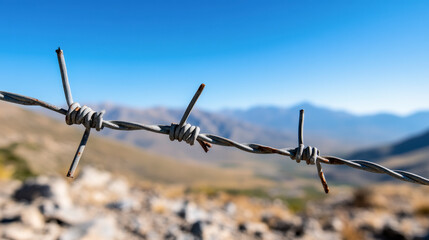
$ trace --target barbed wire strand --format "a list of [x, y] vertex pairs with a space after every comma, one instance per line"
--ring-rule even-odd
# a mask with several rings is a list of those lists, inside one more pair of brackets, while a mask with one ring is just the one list
[[86, 128], [67, 175], [69, 177], [74, 177], [74, 173], [82, 155], [89, 137], [91, 128], [95, 128], [98, 132], [105, 127], [116, 130], [123, 130], [127, 131], [136, 130], [144, 130], [161, 134], [169, 135], [171, 141], [177, 140], [193, 145], [196, 139], [207, 153], [212, 144], [222, 146], [234, 147], [246, 152], [258, 154], [277, 154], [289, 157], [299, 163], [302, 159], [309, 165], [315, 165], [323, 187], [326, 193], [330, 191], [324, 175], [321, 164], [340, 165], [344, 165], [369, 172], [385, 174], [400, 180], [417, 184], [429, 185], [429, 179], [423, 177], [413, 173], [399, 170], [392, 170], [375, 163], [363, 160], [348, 160], [332, 156], [320, 156], [319, 149], [309, 146], [305, 147], [303, 135], [304, 110], [300, 111], [298, 134], [298, 147], [278, 149], [273, 147], [250, 143], [239, 143], [227, 138], [210, 134], [200, 133], [200, 128], [186, 123], [189, 116], [196, 102], [204, 89], [205, 85], [201, 84], [188, 106], [181, 119], [179, 124], [172, 123], [171, 125], [148, 125], [140, 123], [112, 120], [103, 120], [104, 111], [96, 112], [86, 106], [81, 107], [78, 103], [73, 101], [64, 58], [63, 52], [59, 47], [56, 51], [58, 59], [66, 101], [68, 106], [68, 110], [56, 106], [37, 99], [8, 92], [0, 91], [0, 100], [22, 105], [36, 105], [56, 112], [65, 115], [67, 124], [83, 124]]

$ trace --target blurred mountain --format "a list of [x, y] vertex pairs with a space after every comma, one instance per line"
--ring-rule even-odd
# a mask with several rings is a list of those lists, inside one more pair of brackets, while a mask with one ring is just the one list
[[[217, 134], [241, 142], [257, 143], [282, 148], [296, 146], [296, 132], [299, 109], [304, 108], [306, 112], [305, 133], [305, 144], [319, 147], [322, 155], [350, 156], [350, 152], [380, 143], [383, 139], [398, 138], [402, 135], [412, 131], [404, 127], [400, 123], [408, 126], [412, 129], [425, 128], [417, 116], [423, 119], [427, 115], [423, 112], [406, 117], [384, 114], [365, 116], [357, 116], [344, 112], [338, 112], [308, 104], [301, 104], [292, 108], [260, 107], [258, 111], [247, 110], [255, 115], [248, 115], [246, 119], [233, 116], [232, 111], [218, 112], [209, 112], [195, 109], [190, 116], [188, 123], [200, 126], [203, 133]], [[153, 154], [184, 162], [192, 160], [211, 165], [217, 168], [232, 169], [237, 169], [250, 172], [257, 176], [279, 183], [289, 182], [293, 179], [305, 179], [315, 176], [315, 169], [311, 166], [305, 166], [298, 164], [285, 157], [274, 155], [251, 154], [232, 148], [215, 146], [206, 154], [198, 145], [190, 146], [185, 143], [171, 142], [168, 136], [145, 131], [117, 131], [105, 129], [98, 134], [138, 146]], [[122, 120], [150, 124], [163, 124], [168, 125], [172, 122], [178, 122], [184, 110], [172, 109], [160, 107], [148, 109], [138, 109], [105, 103], [97, 105], [91, 104], [92, 108], [97, 110], [106, 109], [105, 119], [114, 120]], [[377, 178], [377, 175], [341, 166], [327, 166], [325, 170], [327, 174], [328, 181], [344, 184], [361, 184], [380, 179], [391, 179], [389, 178]], [[401, 170], [414, 169], [415, 163], [409, 164], [405, 163], [401, 165]], [[284, 118], [284, 127], [270, 114]], [[261, 119], [273, 125], [268, 126], [256, 123]], [[389, 132], [396, 124], [401, 131]], [[424, 176], [424, 169], [416, 169]], [[379, 136], [384, 132], [391, 137]], [[292, 131], [287, 130], [288, 123]], [[420, 146], [413, 142], [411, 146]], [[278, 129], [272, 128], [278, 124]]]
[[[337, 111], [307, 103], [303, 103], [292, 107], [286, 108], [272, 106], [254, 107], [247, 110], [228, 110], [213, 112], [195, 109], [189, 117], [188, 122], [194, 125], [200, 126], [202, 132], [221, 136], [245, 143], [256, 143], [281, 148], [288, 148], [295, 147], [297, 143], [297, 128], [300, 108], [305, 110], [305, 144], [315, 146], [322, 150], [322, 154], [337, 155], [346, 155], [353, 151], [389, 142], [397, 141], [413, 134], [420, 132], [429, 127], [429, 112], [420, 112], [407, 116], [399, 116], [391, 114], [379, 114], [359, 116], [343, 111]], [[174, 142], [165, 141], [168, 137], [145, 131], [116, 131], [105, 129], [101, 134], [142, 147], [147, 150], [181, 159], [191, 158], [201, 160], [232, 159], [242, 154], [229, 149], [218, 151], [215, 146], [213, 150], [216, 154], [205, 154], [197, 147], [183, 147], [184, 143], [178, 144]], [[163, 124], [168, 125], [172, 122], [178, 123], [185, 109], [173, 109], [162, 107], [157, 107], [146, 109], [140, 109], [117, 105], [110, 103], [91, 104], [94, 110], [106, 109], [105, 119], [114, 120], [122, 120], [150, 124]], [[58, 117], [57, 113], [53, 116]]]
[[369, 159], [375, 161], [385, 158], [397, 155], [407, 154], [422, 150], [422, 149], [429, 148], [429, 130], [422, 133], [414, 136], [413, 136], [392, 144], [380, 146], [372, 148], [357, 151], [350, 155], [349, 158], [354, 159]]
[[[360, 150], [356, 149], [347, 154], [341, 154], [347, 159], [358, 159], [375, 161], [389, 168], [408, 171], [425, 176], [429, 176], [429, 131], [427, 131], [429, 124], [429, 111], [422, 111], [406, 116], [399, 116], [391, 114], [378, 114], [359, 116], [343, 111], [336, 111], [322, 107], [318, 107], [308, 103], [304, 103], [288, 108], [270, 106], [260, 107], [254, 107], [247, 110], [227, 110], [222, 113], [239, 120], [246, 120], [255, 125], [287, 131], [289, 129], [297, 129], [299, 110], [304, 108], [305, 112], [304, 130], [306, 135], [310, 133], [313, 137], [321, 139], [329, 137], [341, 142], [337, 148], [353, 145]], [[370, 184], [376, 181], [396, 181], [386, 175], [376, 174], [360, 171], [344, 166], [326, 166], [325, 170], [328, 180], [339, 184]], [[330, 151], [335, 152], [335, 148]]]
[[[27, 176], [33, 174], [46, 174], [59, 173], [64, 176], [67, 172], [83, 133], [83, 128], [79, 126], [70, 127], [64, 123], [40, 114], [6, 103], [0, 102], [0, 131], [3, 135], [0, 139], [0, 177], [11, 175], [18, 170], [25, 170]], [[187, 161], [180, 162], [173, 158], [155, 154], [114, 140], [98, 137], [93, 131], [79, 165], [78, 171], [85, 165], [91, 165], [111, 171], [116, 174], [127, 176], [132, 180], [139, 181], [150, 181], [162, 183], [173, 183], [191, 185], [197, 184], [224, 185], [243, 185], [243, 180], [251, 186], [268, 183], [268, 181], [256, 177], [249, 170], [233, 169], [228, 169]], [[23, 164], [24, 160], [31, 171], [30, 173]]]
[[355, 145], [357, 148], [368, 147], [374, 144], [378, 144], [395, 141], [423, 131], [429, 127], [429, 111], [418, 112], [407, 116], [400, 116], [383, 113], [359, 116], [343, 111], [338, 111], [323, 107], [316, 106], [309, 103], [303, 103], [288, 108], [271, 106], [259, 106], [250, 108], [246, 110], [224, 110], [222, 113], [236, 119], [246, 121], [259, 126], [286, 131], [290, 131], [294, 132], [298, 125], [298, 117], [300, 108], [305, 110], [305, 123], [304, 121], [305, 134], [311, 134], [318, 137], [329, 137], [340, 141], [345, 145]]
[[[290, 132], [276, 129], [254, 124], [248, 121], [234, 118], [221, 113], [204, 111], [195, 109], [191, 114], [188, 120], [189, 123], [200, 127], [202, 133], [209, 133], [232, 139], [239, 142], [248, 143], [258, 143], [264, 145], [273, 146], [279, 148], [289, 148], [297, 146], [297, 131]], [[201, 160], [207, 160], [243, 158], [243, 153], [235, 149], [214, 146], [209, 154], [204, 153], [199, 147], [195, 147], [183, 146], [185, 143], [169, 142], [168, 137], [157, 134], [144, 131], [117, 131], [105, 129], [102, 134], [123, 141], [128, 142], [160, 154], [164, 154], [178, 158], [191, 158]], [[123, 120], [148, 124], [163, 124], [168, 125], [174, 122], [178, 123], [182, 116], [184, 109], [172, 109], [161, 107], [146, 109], [138, 109], [105, 103], [103, 104], [95, 105], [94, 109], [106, 109], [105, 119]], [[355, 149], [354, 146], [344, 144], [330, 137], [314, 137], [310, 134], [307, 134], [308, 144], [316, 145], [324, 151], [332, 153], [339, 146], [346, 150]], [[295, 114], [293, 117], [298, 118]]]
[[372, 161], [374, 161], [391, 168], [404, 170], [419, 174], [427, 177], [429, 174], [429, 130], [424, 132], [407, 138], [392, 144], [382, 145], [377, 147], [361, 150], [350, 154], [349, 159], [362, 159]]
[[[351, 160], [365, 160], [375, 162], [394, 170], [402, 170], [411, 172], [423, 176], [427, 178], [429, 175], [429, 131], [424, 131], [423, 133], [417, 134], [391, 144], [378, 145], [380, 146], [358, 150], [345, 157]], [[330, 176], [334, 181], [344, 181], [345, 177], [350, 182], [360, 183], [360, 184], [386, 180], [391, 180], [390, 176], [378, 174], [363, 173], [359, 175], [355, 174], [352, 174], [353, 169], [342, 166], [331, 169]]]

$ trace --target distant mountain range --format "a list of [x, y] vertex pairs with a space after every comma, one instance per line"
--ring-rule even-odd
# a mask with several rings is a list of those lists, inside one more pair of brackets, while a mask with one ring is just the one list
[[263, 127], [294, 133], [297, 131], [299, 110], [304, 108], [305, 114], [304, 131], [306, 135], [310, 134], [316, 137], [335, 139], [346, 145], [355, 145], [359, 148], [372, 146], [374, 144], [379, 144], [397, 141], [408, 136], [419, 133], [429, 128], [429, 111], [418, 112], [408, 116], [400, 116], [384, 113], [359, 116], [343, 111], [338, 111], [323, 107], [319, 107], [308, 103], [303, 103], [292, 107], [259, 106], [250, 108], [246, 110], [226, 110], [218, 113], [226, 115], [241, 121], [245, 121]]
[[[194, 125], [200, 126], [202, 133], [210, 133], [233, 139], [240, 142], [261, 144], [281, 148], [289, 148], [297, 145], [298, 120], [300, 108], [305, 110], [304, 134], [305, 144], [315, 146], [322, 150], [322, 154], [333, 154], [345, 156], [359, 149], [367, 149], [372, 147], [399, 141], [410, 136], [418, 134], [429, 129], [429, 111], [422, 111], [406, 116], [401, 116], [384, 113], [360, 116], [343, 111], [339, 111], [313, 105], [309, 103], [302, 103], [291, 107], [257, 106], [245, 110], [229, 109], [213, 112], [196, 109], [190, 115], [188, 122]], [[105, 119], [130, 121], [148, 124], [164, 124], [168, 125], [172, 122], [179, 122], [184, 110], [161, 107], [142, 109], [121, 106], [109, 103], [90, 105], [95, 110], [106, 110]], [[124, 141], [129, 142], [141, 147], [178, 158], [195, 158], [199, 159], [203, 156], [198, 148], [190, 148], [184, 152], [181, 145], [165, 143], [167, 137], [143, 131], [134, 131], [130, 132], [106, 130], [100, 133]], [[59, 117], [55, 114], [50, 116]]]
[[[357, 151], [346, 156], [347, 159], [354, 160], [366, 160], [378, 163], [393, 170], [405, 170], [422, 176], [428, 178], [429, 176], [429, 131], [424, 132], [401, 140], [390, 144], [384, 144], [374, 147]], [[335, 167], [327, 171], [332, 173], [332, 177], [335, 181], [342, 182], [346, 179], [350, 183], [369, 183], [373, 181], [388, 180], [392, 180], [389, 176], [380, 174], [362, 173], [359, 175], [353, 174], [349, 168], [342, 166], [344, 167]]]
[[[190, 123], [200, 126], [203, 133], [217, 134], [241, 142], [254, 142], [281, 148], [297, 146], [297, 129], [299, 109], [304, 108], [306, 112], [305, 131], [305, 143], [318, 147], [323, 155], [336, 155], [340, 152], [341, 156], [351, 159], [362, 159], [376, 161], [390, 168], [408, 170], [427, 176], [429, 166], [427, 159], [429, 159], [429, 132], [422, 134], [427, 127], [429, 113], [423, 112], [404, 117], [386, 114], [380, 114], [368, 116], [357, 116], [344, 112], [331, 110], [314, 106], [309, 104], [303, 104], [290, 108], [266, 107], [257, 107], [246, 110], [231, 110], [219, 112], [211, 112], [194, 110], [189, 119]], [[214, 146], [209, 153], [204, 153], [199, 146], [189, 146], [184, 143], [170, 142], [167, 136], [144, 131], [117, 131], [105, 129], [100, 134], [139, 146], [155, 154], [173, 157], [177, 161], [186, 162], [190, 159], [211, 164], [218, 168], [237, 169], [250, 172], [260, 177], [278, 182], [289, 182], [294, 179], [301, 178], [316, 177], [314, 166], [308, 166], [296, 163], [285, 157], [274, 155], [249, 154], [233, 148]], [[136, 109], [110, 104], [90, 105], [97, 110], [106, 109], [105, 119], [133, 121], [148, 124], [169, 124], [180, 120], [183, 110], [163, 108]], [[342, 166], [325, 166], [328, 181], [340, 183], [355, 183], [360, 184], [379, 179], [389, 179], [381, 175], [364, 172]], [[372, 147], [362, 151], [355, 151], [366, 146]], [[15, 132], [7, 136], [16, 136]], [[392, 145], [388, 142], [397, 142]], [[387, 136], [380, 134], [385, 132]], [[375, 148], [371, 146], [382, 146]], [[53, 115], [58, 118], [58, 114]]]
[[[221, 112], [212, 112], [195, 109], [189, 117], [188, 122], [201, 128], [201, 132], [213, 134], [232, 139], [233, 140], [246, 143], [256, 143], [281, 148], [289, 148], [297, 146], [297, 122], [298, 116], [296, 112], [283, 116], [284, 121], [296, 122], [295, 127], [280, 129], [256, 123], [251, 118], [247, 119], [236, 117], [229, 111]], [[137, 109], [109, 104], [99, 104], [93, 109], [106, 109], [105, 119], [123, 120], [148, 124], [164, 124], [168, 125], [172, 122], [179, 122], [184, 110], [172, 109], [161, 107], [146, 109]], [[142, 131], [125, 132], [121, 131], [110, 131], [108, 130], [101, 133], [110, 136], [120, 140], [133, 143], [138, 146], [171, 156], [187, 158], [188, 157], [201, 159], [201, 149], [195, 148], [183, 150], [182, 145], [165, 143], [168, 137]], [[327, 134], [327, 136], [317, 135], [309, 131], [306, 134], [306, 143], [319, 147], [325, 153], [344, 153], [357, 148], [363, 146], [362, 141], [357, 145], [349, 143], [344, 143], [342, 138], [338, 139]], [[261, 118], [267, 117], [266, 114], [261, 114]]]

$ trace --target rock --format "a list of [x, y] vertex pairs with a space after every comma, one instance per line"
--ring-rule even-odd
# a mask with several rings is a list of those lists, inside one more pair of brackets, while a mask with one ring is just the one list
[[201, 239], [203, 238], [203, 223], [200, 221], [198, 221], [193, 224], [192, 225], [190, 231], [196, 238]]
[[138, 209], [139, 208], [137, 203], [132, 199], [123, 199], [121, 200], [109, 203], [106, 206], [107, 208], [114, 209], [126, 212], [126, 211], [130, 211], [134, 209]]
[[15, 200], [30, 203], [39, 198], [44, 198], [52, 200], [57, 206], [62, 207], [70, 207], [72, 204], [71, 197], [69, 193], [70, 191], [69, 186], [65, 180], [61, 178], [51, 177], [42, 177], [44, 176], [26, 180], [21, 187], [14, 192], [13, 197]]
[[10, 225], [3, 230], [3, 234], [2, 239], [22, 240], [34, 240], [34, 235], [35, 235], [33, 231], [27, 227], [21, 226], [23, 225], [14, 224], [12, 225]]
[[[96, 169], [92, 167], [85, 167], [80, 174], [77, 179], [72, 185], [72, 190], [75, 196], [80, 196], [75, 200], [82, 203], [99, 204], [104, 205], [119, 201], [123, 199], [127, 199], [129, 194], [129, 187], [128, 182], [122, 179], [113, 178], [111, 174], [107, 172]], [[87, 194], [82, 195], [81, 192], [85, 192]]]
[[186, 210], [185, 219], [188, 223], [193, 223], [199, 221], [205, 220], [209, 217], [208, 216], [207, 212], [200, 208], [193, 202], [189, 202], [186, 206]]
[[232, 237], [229, 229], [227, 229], [220, 225], [211, 223], [209, 222], [197, 221], [191, 225], [190, 232], [194, 237], [196, 239], [202, 239], [219, 240], [234, 239]]
[[407, 238], [402, 232], [395, 228], [390, 225], [386, 225], [381, 232], [382, 233], [377, 234], [380, 238], [384, 239], [395, 240], [406, 240]]
[[227, 214], [231, 215], [231, 216], [235, 214], [237, 209], [236, 205], [232, 202], [229, 202], [225, 204], [224, 207], [225, 210]]
[[81, 224], [76, 225], [70, 228], [66, 231], [60, 236], [60, 240], [81, 240], [100, 239], [107, 240], [116, 238], [118, 234], [118, 231], [116, 223], [115, 218], [111, 216], [102, 216], [104, 217], [99, 217], [88, 222]]
[[44, 229], [43, 228], [44, 237], [43, 235], [43, 240], [57, 240], [59, 237], [62, 231], [60, 226], [55, 223], [46, 223]]
[[34, 200], [40, 197], [49, 198], [53, 196], [50, 186], [46, 184], [40, 184], [36, 182], [26, 182], [25, 184], [14, 193], [13, 198], [18, 201], [32, 202]]
[[248, 222], [244, 224], [246, 225], [245, 226], [246, 232], [252, 235], [257, 236], [262, 235], [266, 232], [268, 231], [268, 227], [264, 223], [256, 222]]
[[21, 220], [23, 224], [28, 226], [32, 228], [32, 229], [39, 230], [43, 228], [45, 224], [45, 220], [42, 214], [40, 213], [39, 209], [33, 206], [32, 206], [25, 208], [21, 213]]
[[153, 231], [148, 231], [145, 236], [145, 239], [150, 240], [154, 240], [161, 239], [161, 235], [157, 232], [152, 230]]
[[242, 223], [241, 222], [238, 226], [238, 230], [243, 233], [245, 233], [247, 230], [246, 224]]
[[11, 217], [7, 217], [0, 219], [0, 224], [9, 224], [21, 221], [21, 217], [19, 216], [15, 216]]
[[49, 213], [46, 213], [45, 216], [48, 221], [52, 221], [53, 220], [57, 222], [59, 224], [65, 226], [80, 224], [81, 224], [89, 219], [90, 217], [87, 211], [79, 207], [70, 207], [68, 208], [61, 208]]
[[110, 173], [108, 172], [102, 171], [90, 166], [85, 166], [81, 171], [78, 177], [75, 182], [76, 185], [81, 185], [90, 188], [102, 188], [106, 187], [109, 181], [111, 181], [112, 177]]
[[112, 180], [108, 182], [107, 190], [111, 195], [120, 197], [121, 198], [127, 197], [129, 193], [129, 186], [128, 182], [123, 179], [115, 178], [117, 179], [112, 179]]
[[262, 218], [262, 222], [264, 222], [270, 229], [283, 232], [285, 233], [291, 230], [297, 226], [297, 223], [291, 219], [283, 219], [277, 216], [269, 215], [264, 215]]
[[[311, 205], [299, 216], [285, 209], [281, 201], [269, 201], [249, 200], [245, 197], [211, 197], [188, 195], [174, 195], [174, 199], [167, 198], [162, 191], [151, 188], [136, 187], [131, 189], [126, 181], [117, 179], [109, 173], [90, 168], [84, 168], [83, 172], [71, 186], [71, 192], [68, 183], [61, 178], [40, 177], [16, 184], [13, 188], [3, 191], [0, 183], [0, 239], [63, 240], [84, 239], [151, 239], [184, 240], [207, 239], [211, 240], [250, 239], [278, 240], [283, 239], [342, 239], [340, 237], [362, 239], [368, 238], [391, 239], [429, 240], [429, 218], [418, 207], [427, 205], [425, 197], [429, 191], [422, 188], [415, 191], [416, 196], [395, 191], [393, 197], [384, 196], [375, 203], [371, 200], [378, 197], [365, 196], [365, 192], [329, 197], [325, 200], [317, 199], [312, 205], [314, 209], [310, 211]], [[402, 199], [411, 199], [407, 206], [391, 208], [391, 204], [404, 204]], [[377, 191], [369, 191], [368, 194], [378, 194]], [[398, 198], [399, 200], [385, 201], [391, 198]], [[419, 200], [412, 204], [412, 199]]]
[[172, 206], [174, 211], [176, 212], [178, 216], [184, 219], [186, 219], [186, 209], [188, 202], [188, 201], [178, 201]]
[[264, 235], [263, 232], [257, 231], [254, 232], [254, 237], [257, 239], [262, 239]]
[[177, 238], [177, 237], [174, 233], [170, 232], [167, 232], [164, 236], [164, 240], [176, 240]]
[[[152, 226], [150, 222], [146, 217], [140, 216], [141, 217], [134, 216], [130, 216], [128, 215], [126, 219], [127, 222], [128, 220], [128, 223], [126, 223], [126, 229], [136, 235], [141, 238], [145, 237], [147, 232], [151, 229], [152, 229]], [[120, 220], [121, 224], [122, 224], [125, 222], [122, 220]]]
[[[339, 240], [341, 239], [341, 235], [339, 233], [330, 231], [323, 231], [323, 230], [320, 224], [316, 219], [312, 218], [305, 218], [303, 221], [302, 228], [301, 226], [300, 232], [303, 239], [329, 239], [334, 240], [338, 239]], [[295, 235], [298, 236], [298, 234]]]
[[[185, 201], [183, 202], [182, 202], [181, 206], [176, 212], [178, 216], [185, 219], [187, 223], [192, 224], [196, 222], [202, 220], [200, 221], [208, 220], [209, 216], [209, 214], [204, 210], [198, 207], [194, 202]], [[174, 209], [176, 208], [175, 206]]]
[[343, 229], [343, 223], [339, 218], [335, 217], [332, 219], [331, 219], [329, 223], [325, 226], [324, 225], [324, 230], [326, 226], [326, 230], [334, 231], [339, 232]]

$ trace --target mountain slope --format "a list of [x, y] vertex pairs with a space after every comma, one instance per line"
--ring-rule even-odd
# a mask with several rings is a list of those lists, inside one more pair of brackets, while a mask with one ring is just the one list
[[[293, 127], [293, 131], [287, 131], [283, 129], [277, 129], [253, 124], [246, 120], [233, 118], [221, 113], [209, 112], [195, 109], [189, 117], [188, 122], [201, 128], [201, 132], [213, 134], [232, 139], [239, 142], [248, 143], [256, 143], [281, 148], [288, 148], [297, 146], [297, 126]], [[230, 149], [222, 147], [214, 146], [210, 152], [206, 154], [197, 147], [185, 147], [186, 151], [184, 151], [183, 144], [171, 143], [165, 140], [169, 137], [143, 131], [122, 132], [106, 130], [102, 132], [103, 135], [131, 143], [157, 153], [175, 157], [176, 158], [191, 158], [199, 160], [209, 160], [242, 158], [243, 153], [238, 153], [236, 149]], [[113, 119], [144, 123], [149, 124], [164, 124], [168, 125], [172, 122], [178, 122], [185, 110], [171, 109], [161, 107], [146, 109], [137, 109], [110, 104], [95, 105], [94, 109], [106, 109], [105, 119]], [[320, 136], [314, 137], [310, 132], [306, 136], [306, 144], [317, 146], [325, 153], [333, 154], [346, 152], [351, 149], [355, 149], [355, 145], [348, 145], [329, 136]], [[253, 156], [248, 156], [251, 158], [261, 159], [261, 157]], [[290, 118], [298, 119], [298, 115], [294, 115]]]
[[305, 109], [305, 132], [314, 136], [335, 139], [347, 145], [357, 145], [355, 149], [388, 142], [396, 141], [429, 128], [429, 112], [420, 112], [404, 117], [398, 116], [391, 114], [380, 114], [357, 116], [344, 111], [336, 111], [324, 107], [320, 107], [308, 103], [304, 103], [288, 108], [269, 106], [265, 106], [253, 107], [246, 110], [230, 110], [222, 111], [227, 115], [240, 120], [246, 120], [259, 126], [275, 128], [288, 131], [297, 129], [299, 109]]
[[[178, 183], [191, 185], [198, 184], [204, 184], [228, 186], [230, 185], [239, 186], [245, 185], [250, 186], [267, 184], [268, 180], [262, 180], [254, 177], [252, 172], [246, 170], [232, 169], [225, 169], [189, 162], [180, 162], [168, 157], [156, 155], [128, 145], [93, 135], [90, 139], [81, 161], [80, 165], [90, 164], [123, 175], [137, 181], [152, 181], [168, 183]], [[21, 158], [25, 159], [33, 171], [37, 173], [58, 173], [65, 175], [73, 157], [83, 132], [83, 127], [70, 127], [64, 123], [18, 107], [10, 104], [0, 102], [0, 131], [3, 135], [0, 139], [0, 148], [9, 150]]]
[[[292, 185], [292, 180], [299, 182], [306, 178], [314, 178], [315, 172], [313, 166], [305, 166], [297, 164], [286, 157], [271, 155], [250, 154], [233, 148], [214, 146], [207, 154], [198, 146], [190, 146], [184, 143], [170, 142], [167, 136], [144, 131], [116, 131], [105, 129], [100, 134], [131, 143], [157, 155], [169, 156], [186, 163], [192, 159], [209, 164], [218, 168], [235, 169], [250, 172], [265, 179], [273, 180], [280, 184]], [[203, 132], [213, 133], [229, 137], [235, 140], [245, 142], [254, 142], [281, 148], [296, 146], [296, 132], [288, 132], [258, 125], [230, 117], [226, 117], [221, 114], [195, 110], [191, 115], [189, 122], [200, 126]], [[168, 124], [179, 120], [183, 111], [164, 108], [156, 108], [141, 110], [117, 106], [110, 104], [94, 106], [94, 109], [107, 109], [105, 119], [123, 120], [154, 124]], [[350, 146], [358, 147], [363, 145], [358, 139], [358, 144], [348, 144], [340, 137], [336, 138], [334, 133], [326, 133], [322, 136], [312, 135], [309, 124], [305, 122], [305, 144], [319, 147], [322, 155], [327, 155], [340, 153], [344, 156]], [[367, 182], [376, 180], [379, 175], [364, 172], [342, 166], [330, 166], [325, 168], [327, 175], [328, 181], [333, 180], [339, 183], [361, 184]], [[378, 133], [384, 131], [379, 129], [378, 125], [382, 125], [383, 115], [378, 115], [378, 123], [372, 123], [376, 130], [372, 129], [365, 132]], [[311, 118], [311, 114], [322, 110], [313, 109], [309, 106], [296, 107], [296, 114], [301, 107], [307, 109], [306, 119]], [[336, 131], [356, 131], [344, 123], [342, 128], [338, 122], [338, 127]], [[415, 164], [402, 165], [403, 169], [411, 169]], [[260, 114], [260, 118], [268, 118], [271, 110], [264, 114]], [[343, 119], [355, 117], [344, 113]], [[293, 121], [297, 121], [297, 115]]]
[[[346, 157], [348, 159], [355, 159], [373, 161], [391, 169], [408, 171], [425, 177], [429, 177], [429, 131], [425, 131], [425, 132], [405, 139], [392, 144], [361, 150], [353, 153]], [[386, 175], [372, 174], [365, 174], [359, 179], [352, 175], [348, 169], [344, 168], [343, 170], [333, 173], [334, 179], [339, 181], [341, 179], [348, 178], [353, 181], [360, 182], [382, 180], [388, 180], [391, 178]]]
[[425, 148], [429, 148], [429, 130], [423, 133], [415, 136], [410, 137], [406, 139], [390, 145], [381, 146], [373, 148], [358, 151], [348, 156], [353, 159], [365, 159], [376, 160], [396, 155], [405, 154]]
[[[337, 111], [305, 103], [288, 108], [283, 108], [271, 106], [263, 107], [254, 107], [247, 110], [227, 110], [219, 112], [211, 112], [195, 109], [187, 121], [192, 124], [199, 126], [202, 132], [214, 134], [229, 138], [239, 142], [250, 143], [257, 143], [282, 148], [296, 146], [299, 109], [305, 109], [305, 143], [320, 148], [323, 154], [336, 155], [343, 155], [355, 150], [398, 140], [426, 129], [429, 125], [429, 112], [421, 112], [406, 117], [402, 117], [390, 114], [381, 114], [362, 116], [358, 116], [342, 111]], [[171, 143], [165, 140], [169, 137], [143, 131], [134, 131], [130, 132], [106, 130], [100, 134], [133, 144], [156, 153], [181, 159], [192, 159], [213, 161], [219, 159], [232, 159], [242, 155], [230, 149], [222, 150], [215, 146], [209, 154], [205, 154], [197, 147], [183, 147], [183, 144]], [[145, 109], [133, 108], [104, 103], [106, 104], [90, 104], [96, 110], [106, 109], [105, 119], [130, 121], [149, 124], [169, 124], [180, 120], [184, 110], [160, 107]]]

